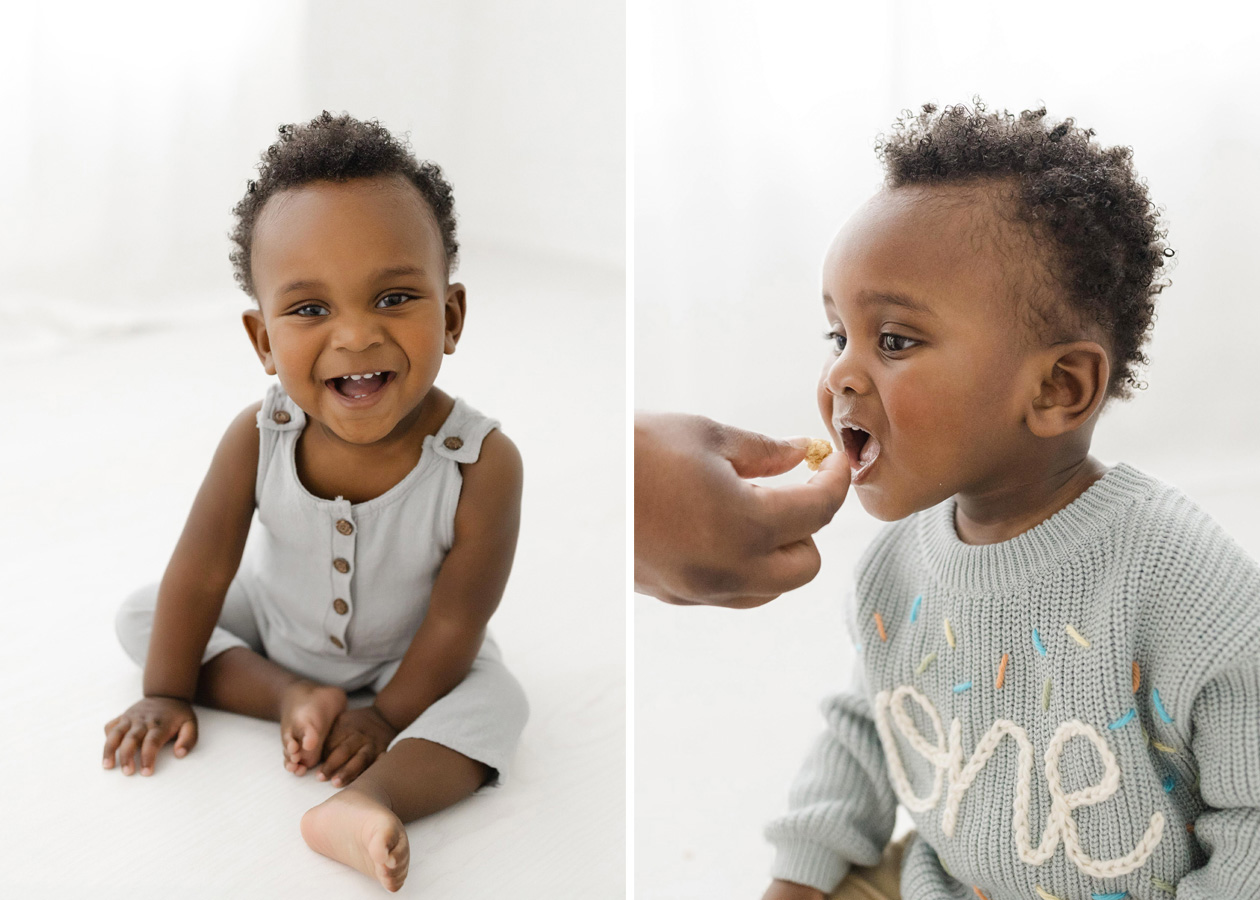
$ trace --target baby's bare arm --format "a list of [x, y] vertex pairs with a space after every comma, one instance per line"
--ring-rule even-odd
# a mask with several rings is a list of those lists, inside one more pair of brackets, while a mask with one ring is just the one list
[[[119, 751], [124, 772], [130, 773], [130, 761], [137, 746], [141, 749], [141, 768], [150, 770], [157, 750], [178, 733], [177, 748], [187, 752], [195, 742], [196, 720], [190, 706], [196, 694], [201, 658], [219, 615], [229, 585], [239, 565], [254, 508], [254, 491], [259, 443], [255, 415], [262, 404], [256, 404], [242, 412], [228, 428], [214, 456], [161, 583], [144, 674], [144, 699], [107, 725], [106, 768], [111, 767], [115, 751]], [[125, 719], [128, 728], [119, 735], [119, 728]]]
[[431, 593], [428, 611], [392, 680], [379, 692], [371, 711], [374, 715], [355, 721], [348, 712], [334, 727], [327, 741], [328, 753], [319, 775], [343, 784], [353, 780], [375, 759], [393, 737], [467, 676], [484, 638], [486, 624], [498, 606], [508, 579], [518, 538], [523, 465], [515, 445], [499, 431], [492, 431], [484, 441], [478, 462], [462, 467], [463, 483], [454, 524], [454, 542], [441, 567]]

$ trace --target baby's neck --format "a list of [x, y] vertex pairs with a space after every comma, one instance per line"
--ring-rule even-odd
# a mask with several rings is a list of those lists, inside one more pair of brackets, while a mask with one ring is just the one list
[[959, 538], [963, 543], [975, 545], [991, 544], [1009, 540], [1040, 524], [1075, 500], [1090, 486], [1106, 473], [1107, 467], [1093, 457], [1088, 455], [1067, 466], [1051, 471], [1042, 476], [997, 489], [982, 495], [956, 495], [955, 528]]

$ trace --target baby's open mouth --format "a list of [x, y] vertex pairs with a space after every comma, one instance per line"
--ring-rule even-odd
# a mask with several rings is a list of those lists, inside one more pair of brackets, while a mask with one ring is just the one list
[[870, 433], [857, 428], [845, 427], [840, 432], [841, 440], [851, 469], [859, 470], [870, 464], [879, 454], [880, 446], [878, 442]]
[[370, 395], [382, 389], [394, 376], [393, 371], [383, 371], [340, 376], [325, 380], [325, 384], [342, 395], [352, 399], [359, 399]]

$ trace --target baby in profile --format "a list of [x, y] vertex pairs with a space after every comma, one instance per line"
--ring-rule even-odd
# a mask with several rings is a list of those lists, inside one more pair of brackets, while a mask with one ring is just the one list
[[[852, 469], [852, 485], [865, 510], [888, 524], [861, 558], [849, 620], [861, 661], [857, 686], [824, 705], [828, 727], [791, 788], [790, 811], [767, 829], [778, 851], [765, 900], [860, 898], [1043, 900], [1260, 897], [1260, 653], [1260, 566], [1179, 491], [1124, 463], [1108, 467], [1089, 452], [1100, 411], [1136, 388], [1168, 250], [1156, 211], [1125, 147], [1103, 147], [1072, 120], [1049, 122], [1043, 109], [1012, 115], [975, 103], [905, 115], [879, 144], [887, 182], [838, 233], [823, 263], [823, 299], [830, 350], [816, 389], [822, 418]], [[890, 845], [898, 801], [911, 813], [916, 831]]]
[[[195, 703], [279, 722], [285, 769], [299, 776], [311, 771], [341, 790], [302, 816], [301, 832], [312, 849], [358, 869], [396, 892], [409, 871], [406, 823], [449, 806], [500, 778], [528, 716], [527, 700], [486, 629], [507, 584], [517, 539], [522, 481], [520, 454], [495, 421], [435, 386], [444, 355], [454, 353], [463, 330], [467, 292], [449, 277], [458, 259], [452, 192], [438, 165], [419, 161], [380, 125], [325, 113], [306, 124], [283, 126], [236, 210], [233, 261], [237, 280], [257, 305], [243, 313], [244, 326], [263, 366], [279, 382], [228, 425], [160, 585], [143, 589], [127, 600], [116, 620], [123, 647], [144, 669], [144, 698], [105, 726], [104, 767], [151, 775], [159, 749], [173, 739], [175, 757], [187, 755], [197, 741]], [[346, 693], [366, 688], [375, 693], [371, 705], [349, 708]], [[245, 551], [255, 512], [258, 534]]]

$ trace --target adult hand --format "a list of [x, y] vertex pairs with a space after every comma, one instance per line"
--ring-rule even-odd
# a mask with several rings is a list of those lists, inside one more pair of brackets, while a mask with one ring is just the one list
[[843, 452], [832, 452], [808, 483], [781, 487], [756, 486], [745, 479], [782, 474], [803, 461], [809, 439], [780, 440], [721, 424], [700, 416], [663, 413], [635, 414], [635, 590], [671, 603], [716, 605], [739, 608], [758, 606], [813, 579], [822, 562], [811, 536], [829, 522], [843, 503], [851, 474]]

